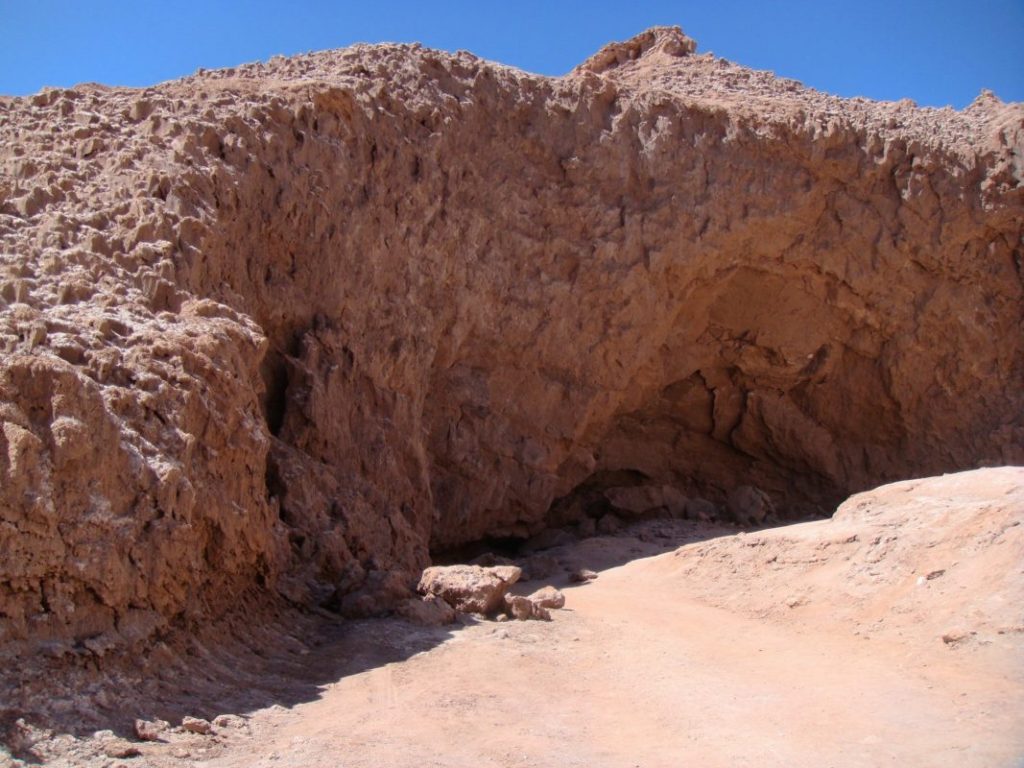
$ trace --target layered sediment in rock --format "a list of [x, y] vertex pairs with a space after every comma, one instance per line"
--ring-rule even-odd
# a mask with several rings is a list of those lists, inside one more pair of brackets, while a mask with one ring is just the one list
[[281, 593], [294, 603], [372, 606], [412, 586], [431, 552], [485, 537], [527, 536], [549, 520], [588, 512], [572, 500], [597, 488], [649, 486], [720, 503], [739, 485], [757, 488], [783, 517], [830, 510], [846, 494], [890, 480], [994, 463], [1024, 462], [1022, 288], [1024, 108], [984, 94], [964, 112], [839, 99], [702, 54], [677, 30], [658, 29], [605, 49], [564, 78], [547, 78], [416, 46], [363, 46], [211, 72], [142, 90], [85, 86], [0, 101], [0, 549], [0, 643], [6, 652], [100, 653], [223, 613], [243, 592]]

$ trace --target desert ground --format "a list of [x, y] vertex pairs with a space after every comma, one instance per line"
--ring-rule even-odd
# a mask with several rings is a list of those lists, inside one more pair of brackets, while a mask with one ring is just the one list
[[[260, 707], [215, 718], [210, 734], [193, 734], [175, 725], [150, 742], [111, 735], [45, 738], [26, 753], [53, 765], [260, 767], [497, 766], [1013, 766], [1024, 760], [1024, 469], [1003, 468], [900, 483], [853, 497], [832, 519], [745, 532], [684, 520], [648, 520], [609, 536], [597, 536], [544, 551], [560, 563], [559, 573], [545, 581], [563, 589], [567, 604], [548, 621], [498, 621], [465, 615], [453, 626], [423, 627], [395, 618], [325, 623], [290, 647], [290, 667], [252, 671], [272, 693]], [[599, 575], [592, 581], [571, 585], [566, 574], [586, 566]], [[173, 712], [206, 711], [207, 702], [184, 698]], [[130, 744], [131, 758], [113, 759], [108, 753]], [[533, 580], [515, 586], [523, 595], [541, 584]]]

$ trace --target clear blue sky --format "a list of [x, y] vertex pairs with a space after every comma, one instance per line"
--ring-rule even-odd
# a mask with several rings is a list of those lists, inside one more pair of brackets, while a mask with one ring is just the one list
[[181, 0], [63, 0], [0, 0], [0, 94], [27, 94], [46, 86], [65, 86], [87, 81], [121, 85], [146, 85], [192, 73], [199, 67], [215, 68], [287, 54], [345, 46], [354, 42], [413, 41], [448, 50], [467, 49], [484, 57], [543, 74], [562, 74], [609, 40], [622, 40], [654, 24], [677, 24], [698, 41], [699, 48], [755, 68], [766, 69], [833, 93], [887, 99], [911, 98], [923, 105], [964, 107], [985, 87], [1007, 100], [1024, 101], [1024, 0], [851, 0], [847, 1], [697, 0], [653, 2], [549, 0], [545, 2], [366, 2], [327, 2], [295, 0], [232, 2]]

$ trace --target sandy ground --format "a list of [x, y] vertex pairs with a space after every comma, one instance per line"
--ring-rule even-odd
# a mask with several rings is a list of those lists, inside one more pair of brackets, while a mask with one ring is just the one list
[[681, 597], [668, 601], [659, 586], [666, 556], [605, 571], [594, 585], [570, 590], [571, 611], [561, 612], [552, 624], [481, 625], [463, 630], [433, 650], [345, 678], [325, 688], [320, 699], [285, 711], [262, 711], [252, 719], [252, 740], [203, 766], [737, 766], [1001, 765], [1024, 753], [1024, 700], [1019, 679], [1012, 681], [997, 667], [984, 670], [936, 654], [927, 659], [889, 645], [834, 634], [771, 626]]
[[[551, 623], [476, 621], [439, 629], [416, 627], [395, 619], [349, 622], [301, 653], [309, 670], [331, 671], [301, 699], [248, 712], [236, 727], [217, 728], [212, 736], [180, 734], [140, 746], [141, 756], [95, 762], [111, 766], [304, 767], [543, 766], [1003, 766], [1024, 765], [1024, 469], [1004, 469], [898, 484], [854, 497], [831, 520], [738, 534], [681, 521], [649, 521], [615, 537], [598, 537], [552, 551], [567, 566], [586, 565], [600, 571], [597, 580], [572, 587], [559, 575], [568, 602]], [[70, 752], [52, 764], [75, 764]], [[541, 584], [520, 585], [525, 593]]]
[[[596, 581], [566, 590], [567, 606], [551, 624], [482, 622], [451, 633], [429, 651], [345, 677], [325, 687], [320, 698], [284, 711], [261, 711], [251, 720], [252, 738], [205, 766], [683, 766], [751, 766], [1012, 765], [1024, 759], [1024, 670], [1019, 628], [1012, 623], [1022, 604], [1006, 605], [1004, 591], [1018, 589], [1023, 566], [1019, 521], [1024, 517], [1018, 474], [982, 486], [956, 475], [941, 485], [902, 484], [848, 504], [835, 520], [710, 539], [654, 556], [642, 557], [696, 531], [686, 524], [652, 523], [634, 529], [635, 536], [591, 539], [562, 554], [565, 559], [605, 567]], [[985, 611], [985, 602], [1002, 598], [1005, 609]]]

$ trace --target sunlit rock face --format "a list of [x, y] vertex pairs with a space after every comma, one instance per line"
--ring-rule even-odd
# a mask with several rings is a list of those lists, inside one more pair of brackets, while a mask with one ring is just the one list
[[481, 60], [412, 46], [362, 46], [210, 72], [143, 90], [85, 86], [0, 101], [0, 641], [12, 653], [90, 641], [97, 649], [147, 641], [157, 633], [224, 613], [245, 593], [279, 594], [296, 603], [370, 607], [401, 597], [435, 552], [486, 537], [521, 537], [592, 513], [580, 500], [613, 487], [626, 498], [702, 499], [721, 510], [739, 486], [783, 518], [829, 511], [847, 494], [893, 479], [1024, 460], [1024, 337], [1021, 333], [1024, 107], [984, 95], [963, 112], [837, 98], [706, 55], [676, 29], [656, 29], [603, 50], [563, 78], [544, 78]]

